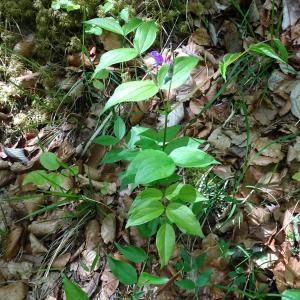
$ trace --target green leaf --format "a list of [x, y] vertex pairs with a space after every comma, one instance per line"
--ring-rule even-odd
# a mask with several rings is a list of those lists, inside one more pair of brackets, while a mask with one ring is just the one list
[[96, 26], [98, 26], [103, 29], [113, 32], [117, 34], [124, 35], [124, 33], [122, 27], [118, 24], [120, 23], [113, 18], [109, 17], [106, 18], [96, 18], [86, 21], [82, 22], [85, 24], [88, 24]]
[[126, 285], [131, 285], [136, 283], [137, 281], [137, 273], [134, 267], [131, 265], [129, 263], [117, 260], [108, 255], [107, 258], [108, 263], [111, 271], [116, 277], [120, 282]]
[[150, 274], [146, 272], [142, 272], [138, 280], [137, 286], [141, 287], [145, 285], [152, 285], [150, 284], [157, 285], [161, 285], [165, 284], [170, 280], [166, 277], [161, 277]]
[[126, 126], [122, 118], [120, 117], [118, 117], [115, 122], [114, 125], [114, 133], [116, 137], [120, 140], [123, 138], [126, 132]]
[[142, 22], [143, 21], [137, 18], [132, 18], [127, 24], [123, 25], [123, 29], [124, 35], [126, 35], [135, 30]]
[[299, 300], [300, 298], [300, 289], [289, 289], [285, 290], [282, 294], [282, 295], [281, 299], [284, 300]]
[[117, 162], [121, 160], [124, 160], [129, 161], [134, 159], [138, 153], [137, 151], [130, 150], [118, 148], [114, 148], [116, 149], [113, 149], [109, 152], [107, 152], [101, 162], [103, 164], [105, 164]]
[[101, 70], [96, 72], [98, 73], [94, 73], [93, 76], [94, 79], [107, 79], [109, 75], [109, 71], [105, 69], [103, 69]]
[[270, 45], [264, 43], [260, 43], [258, 44], [253, 44], [249, 46], [248, 51], [251, 52], [257, 53], [274, 59], [284, 63], [286, 62], [280, 57], [278, 55]]
[[166, 154], [162, 151], [158, 150], [147, 149], [140, 152], [133, 160], [130, 164], [127, 169], [127, 174], [135, 174], [134, 183], [139, 184], [147, 184], [160, 179], [166, 178], [170, 176], [174, 173], [175, 169], [175, 165], [172, 159]]
[[40, 162], [42, 166], [48, 170], [52, 171], [56, 170], [60, 167], [60, 163], [58, 162], [57, 157], [54, 153], [50, 152], [44, 152], [40, 157]]
[[148, 21], [150, 22], [145, 22], [140, 25], [137, 29], [134, 39], [133, 43], [136, 50], [141, 54], [150, 48], [154, 42], [156, 38], [156, 34], [158, 30], [157, 27], [153, 21]]
[[84, 24], [84, 29], [85, 33], [92, 34], [99, 36], [103, 33], [103, 30], [98, 26], [93, 25], [89, 24]]
[[148, 257], [144, 250], [141, 248], [133, 246], [128, 246], [122, 247], [120, 244], [116, 243], [115, 244], [116, 246], [122, 255], [123, 255], [129, 260], [135, 263], [139, 263], [145, 261], [147, 258]]
[[113, 145], [119, 142], [119, 141], [116, 137], [108, 135], [104, 135], [96, 137], [93, 141], [94, 144], [98, 144], [106, 146], [111, 145]]
[[66, 295], [66, 299], [69, 300], [89, 300], [89, 298], [87, 294], [76, 284], [71, 281], [64, 275], [63, 276], [63, 287]]
[[126, 22], [127, 23], [129, 19], [129, 11], [128, 7], [126, 7], [122, 9], [119, 14], [120, 18]]
[[195, 201], [197, 196], [197, 192], [195, 188], [192, 185], [188, 184], [184, 184], [180, 183], [178, 184], [174, 184], [170, 186], [166, 189], [165, 196], [168, 200], [173, 201], [179, 200], [182, 201], [187, 202], [191, 202]]
[[211, 269], [207, 269], [209, 270], [205, 270], [205, 271], [200, 273], [196, 280], [196, 285], [199, 287], [203, 287], [208, 284], [208, 283], [210, 280], [211, 276], [213, 272], [213, 270]]
[[201, 144], [205, 143], [205, 141], [200, 139], [192, 138], [185, 136], [176, 139], [168, 143], [165, 148], [164, 153], [165, 151], [168, 155], [169, 154], [175, 149], [186, 146], [191, 148], [198, 149], [198, 148]]
[[201, 254], [196, 257], [192, 259], [192, 269], [195, 270], [196, 270], [203, 266], [205, 260], [207, 256], [207, 253], [203, 253]]
[[166, 212], [167, 217], [169, 220], [177, 225], [179, 229], [185, 233], [198, 236], [203, 237], [203, 234], [201, 229], [200, 224], [196, 217], [190, 209], [185, 205], [173, 202], [167, 207]]
[[158, 142], [163, 142], [165, 137], [166, 141], [167, 142], [168, 142], [176, 137], [179, 132], [181, 128], [181, 125], [175, 125], [173, 126], [167, 127], [165, 132], [165, 128], [160, 129], [158, 132], [150, 128], [140, 134], [140, 136], [143, 136]]
[[146, 200], [139, 203], [132, 209], [127, 222], [126, 227], [127, 228], [131, 226], [135, 226], [143, 224], [148, 222], [160, 216], [164, 211], [164, 206], [158, 201]]
[[110, 66], [115, 64], [129, 61], [136, 57], [138, 55], [137, 51], [133, 48], [121, 48], [119, 49], [114, 49], [109, 51], [102, 55], [100, 61], [95, 70], [92, 77], [92, 78], [96, 77], [98, 72]]
[[295, 181], [300, 181], [300, 170], [296, 172], [292, 177], [292, 179], [297, 180]]
[[195, 288], [195, 284], [192, 280], [188, 279], [184, 279], [180, 280], [177, 280], [173, 283], [179, 287], [183, 289], [192, 290]]
[[175, 138], [179, 132], [181, 128], [181, 125], [175, 125], [166, 128], [166, 136], [165, 133], [165, 129], [163, 128], [158, 131], [158, 137], [162, 143], [165, 137], [166, 142], [168, 142]]
[[135, 199], [131, 205], [131, 206], [128, 213], [130, 215], [134, 208], [138, 205], [145, 201], [158, 201], [162, 199], [163, 195], [161, 191], [155, 188], [146, 188], [146, 189], [138, 194]]
[[93, 86], [97, 89], [101, 91], [104, 90], [105, 87], [104, 86], [103, 82], [99, 80], [95, 79], [97, 80], [93, 80]]
[[278, 38], [274, 38], [273, 41], [276, 47], [277, 47], [280, 54], [280, 56], [285, 63], [288, 63], [288, 52], [286, 48]]
[[38, 186], [38, 185], [42, 185], [48, 182], [46, 177], [47, 175], [46, 171], [42, 170], [36, 170], [38, 171], [33, 171], [27, 174], [24, 179], [22, 184], [24, 185], [27, 184], [31, 183]]
[[140, 147], [140, 148], [144, 150], [145, 149], [161, 150], [161, 148], [156, 141], [153, 140], [148, 138], [141, 138], [137, 143], [136, 141], [135, 145]]
[[243, 54], [243, 53], [238, 52], [240, 53], [230, 53], [226, 54], [223, 58], [223, 62], [220, 62], [219, 65], [219, 70], [221, 74], [225, 81], [226, 79], [226, 75], [228, 66], [230, 65], [239, 59]]
[[[199, 59], [195, 57], [191, 56], [186, 56], [182, 57], [176, 57], [173, 62], [173, 70], [172, 79], [166, 83], [160, 88], [164, 89], [168, 89], [167, 90], [170, 88], [172, 89], [177, 88], [183, 84], [187, 81], [193, 68], [195, 68], [198, 63]], [[171, 88], [170, 86], [171, 83]]]
[[161, 226], [158, 231], [156, 237], [156, 245], [159, 254], [161, 267], [165, 266], [168, 262], [174, 251], [176, 241], [175, 238], [175, 233], [173, 228], [170, 224], [166, 223]]
[[174, 150], [169, 154], [169, 157], [171, 157], [177, 166], [186, 168], [199, 167], [203, 168], [213, 164], [217, 164], [218, 162], [210, 155], [201, 150], [192, 148], [191, 148], [187, 146], [185, 147], [181, 147]]
[[158, 92], [158, 88], [152, 80], [146, 80], [142, 81], [137, 81], [127, 82], [120, 85], [115, 89], [114, 93], [110, 99], [109, 99], [104, 108], [104, 111], [108, 110], [108, 109], [117, 104], [125, 102], [136, 102], [146, 100], [154, 96]]
[[159, 87], [162, 87], [166, 82], [168, 78], [168, 75], [167, 77], [170, 67], [170, 65], [168, 64], [163, 64], [160, 68], [157, 74], [157, 83]]
[[159, 217], [144, 224], [137, 226], [137, 228], [141, 236], [148, 238], [154, 235], [157, 231], [157, 226], [159, 225], [160, 221]]

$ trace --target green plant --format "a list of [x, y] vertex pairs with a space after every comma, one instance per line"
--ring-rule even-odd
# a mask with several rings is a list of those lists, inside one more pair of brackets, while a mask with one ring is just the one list
[[63, 287], [66, 295], [66, 299], [69, 300], [88, 300], [89, 298], [87, 294], [76, 284], [71, 281], [63, 274]]
[[52, 2], [51, 8], [55, 10], [64, 9], [68, 10], [66, 11], [68, 12], [80, 9], [80, 5], [76, 4], [71, 0], [56, 0]]
[[[64, 163], [60, 161], [54, 153], [48, 152], [44, 152], [40, 157], [40, 164], [47, 170], [38, 170], [28, 173], [25, 177], [23, 181], [23, 185], [31, 183], [38, 186], [43, 186], [47, 184], [56, 189], [62, 189], [61, 187], [64, 181], [64, 178], [68, 176], [76, 176], [78, 173], [78, 166], [70, 167]], [[60, 172], [57, 170], [61, 168], [63, 169]]]
[[255, 56], [259, 55], [271, 58], [285, 65], [289, 64], [288, 63], [288, 53], [285, 47], [279, 39], [275, 38], [272, 40], [275, 47], [275, 49], [271, 46], [269, 44], [263, 43], [251, 44], [248, 49], [243, 52], [233, 53], [229, 53], [224, 56], [223, 61], [219, 66], [219, 70], [225, 81], [226, 79], [226, 75], [228, 66], [238, 61], [242, 56], [251, 55]]

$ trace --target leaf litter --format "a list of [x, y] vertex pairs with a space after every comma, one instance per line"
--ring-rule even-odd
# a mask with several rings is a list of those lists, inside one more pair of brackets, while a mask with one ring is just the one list
[[[58, 271], [62, 271], [75, 282], [93, 299], [114, 299], [130, 293], [111, 272], [106, 254], [111, 254], [115, 259], [126, 262], [127, 258], [115, 251], [114, 242], [141, 247], [153, 256], [151, 274], [172, 278], [162, 289], [144, 288], [147, 295], [156, 295], [156, 299], [193, 299], [193, 293], [172, 284], [176, 271], [173, 266], [182, 262], [181, 248], [188, 248], [192, 257], [206, 256], [203, 263], [187, 279], [209, 272], [207, 280], [199, 277], [197, 281], [205, 283], [197, 290], [203, 299], [225, 299], [229, 292], [231, 299], [243, 299], [237, 291], [253, 273], [254, 267], [260, 270], [253, 283], [261, 291], [268, 293], [300, 288], [299, 233], [299, 205], [298, 201], [299, 179], [291, 179], [300, 168], [299, 123], [300, 114], [299, 61], [299, 5], [297, 0], [286, 0], [281, 3], [266, 0], [251, 3], [248, 19], [238, 14], [239, 5], [211, 1], [201, 9], [191, 0], [187, 9], [193, 30], [182, 43], [174, 38], [176, 56], [194, 55], [201, 58], [187, 82], [179, 88], [162, 91], [170, 102], [171, 111], [167, 119], [168, 126], [183, 125], [183, 131], [191, 137], [207, 139], [206, 149], [221, 163], [212, 169], [213, 177], [203, 174], [185, 174], [209, 200], [218, 199], [212, 212], [207, 215], [203, 230], [206, 236], [201, 242], [181, 239], [169, 265], [161, 270], [153, 241], [145, 238], [137, 228], [124, 229], [129, 208], [134, 196], [129, 188], [128, 194], [119, 193], [120, 181], [117, 175], [128, 167], [124, 161], [117, 165], [98, 165], [111, 146], [92, 144], [85, 156], [81, 157], [83, 147], [99, 124], [98, 116], [104, 107], [97, 102], [86, 108], [81, 102], [85, 92], [81, 80], [85, 70], [95, 67], [105, 51], [119, 48], [122, 41], [120, 35], [106, 31], [83, 52], [73, 51], [66, 58], [68, 65], [61, 61], [52, 84], [65, 93], [64, 99], [51, 113], [54, 118], [62, 118], [63, 122], [41, 122], [34, 131], [27, 126], [33, 119], [34, 113], [28, 105], [28, 96], [13, 89], [15, 85], [50, 100], [49, 107], [55, 100], [51, 94], [40, 94], [40, 88], [50, 91], [42, 73], [23, 64], [16, 74], [7, 74], [11, 79], [7, 82], [1, 76], [4, 97], [25, 103], [14, 105], [1, 101], [1, 134], [3, 138], [0, 154], [0, 188], [5, 197], [1, 201], [1, 236], [3, 240], [0, 276], [2, 283], [0, 290], [0, 299], [63, 299]], [[222, 94], [216, 97], [224, 82], [219, 75], [218, 66], [225, 54], [246, 50], [253, 39], [268, 40], [274, 35], [274, 24], [278, 24], [279, 11], [283, 14], [282, 28], [276, 33], [289, 52], [289, 69], [276, 63], [264, 70], [263, 60], [257, 58], [246, 67], [258, 66], [262, 70], [252, 78], [246, 71], [227, 85]], [[54, 152], [62, 162], [78, 168], [78, 177], [65, 176], [57, 189], [41, 183], [48, 192], [41, 197], [37, 188], [31, 184], [22, 185], [25, 174], [41, 168], [39, 160], [43, 150]], [[147, 101], [121, 107], [121, 115], [127, 117], [127, 124], [162, 129], [165, 121], [158, 99], [154, 97]], [[36, 34], [27, 34], [12, 47], [15, 53], [26, 58], [36, 57]], [[90, 93], [95, 101], [112, 93], [112, 84], [108, 83], [102, 96], [97, 90]], [[124, 76], [131, 77], [130, 65], [141, 66], [137, 59], [126, 63]], [[44, 268], [48, 269], [49, 287], [45, 281], [39, 281]], [[68, 107], [67, 100], [69, 96], [79, 102], [77, 107]], [[208, 26], [199, 17], [199, 10], [210, 19]], [[223, 195], [216, 195], [216, 191], [218, 182], [222, 182]], [[153, 66], [153, 58], [150, 54], [145, 57], [146, 64]], [[67, 201], [80, 194], [86, 201]], [[162, 53], [163, 59], [167, 61], [171, 47]], [[239, 206], [227, 201], [229, 197], [237, 199]], [[39, 297], [34, 284], [44, 291]], [[152, 68], [152, 75], [157, 74], [158, 68]], [[237, 179], [240, 169], [243, 176]], [[53, 208], [42, 210], [48, 205]], [[51, 121], [49, 114], [46, 119]]]

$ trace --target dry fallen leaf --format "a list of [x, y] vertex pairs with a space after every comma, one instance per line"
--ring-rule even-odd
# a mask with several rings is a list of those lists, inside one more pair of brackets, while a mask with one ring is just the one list
[[119, 282], [116, 278], [111, 272], [109, 266], [108, 268], [108, 264], [106, 264], [105, 268], [101, 276], [101, 281], [102, 283], [100, 292], [95, 296], [95, 300], [107, 300], [111, 299], [111, 297], [115, 292], [118, 287], [119, 283]]
[[55, 258], [54, 262], [52, 263], [51, 268], [56, 269], [54, 270], [59, 270], [59, 271], [63, 270], [69, 261], [71, 257], [71, 255], [70, 253], [66, 253], [64, 254], [59, 256]]
[[206, 29], [207, 28], [202, 27], [200, 28], [198, 28], [192, 35], [192, 40], [197, 44], [201, 46], [209, 46], [210, 44], [210, 37]]
[[23, 228], [20, 226], [14, 226], [9, 233], [6, 239], [5, 238], [4, 251], [4, 257], [7, 261], [16, 256], [20, 249], [21, 245], [21, 241], [23, 232]]
[[122, 39], [120, 35], [109, 31], [104, 30], [102, 34], [99, 36], [100, 40], [103, 44], [105, 50], [111, 50], [115, 49], [122, 48]]
[[6, 262], [0, 259], [0, 274], [3, 276], [6, 281], [13, 280], [17, 280], [21, 279], [23, 280], [27, 280], [32, 276], [33, 272], [33, 264], [28, 262], [12, 262], [14, 261]]
[[15, 282], [17, 283], [12, 283], [5, 286], [1, 286], [0, 289], [0, 299], [11, 300], [23, 300], [27, 296], [28, 286], [26, 285], [22, 282]]
[[98, 246], [101, 242], [100, 235], [100, 227], [99, 222], [95, 219], [94, 219], [90, 221], [89, 222], [86, 227], [85, 232], [85, 248], [89, 250], [89, 249], [93, 249]]
[[114, 214], [109, 214], [103, 219], [101, 227], [101, 236], [105, 244], [111, 243], [114, 242], [116, 235], [116, 219]]
[[32, 253], [35, 254], [46, 253], [48, 251], [46, 247], [31, 233], [29, 234], [29, 238], [31, 246]]

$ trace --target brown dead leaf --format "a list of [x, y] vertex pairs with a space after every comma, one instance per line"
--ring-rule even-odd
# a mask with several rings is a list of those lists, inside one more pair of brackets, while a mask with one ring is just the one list
[[5, 238], [4, 251], [4, 257], [7, 261], [16, 256], [20, 249], [21, 245], [21, 241], [22, 237], [23, 229], [21, 226], [14, 226], [9, 233], [6, 239]]
[[15, 282], [17, 283], [12, 283], [5, 286], [0, 287], [0, 299], [11, 300], [23, 300], [27, 296], [28, 286], [26, 285], [22, 282]]
[[46, 253], [48, 251], [46, 247], [31, 233], [30, 232], [29, 237], [32, 253], [35, 254]]
[[103, 219], [101, 227], [101, 236], [105, 244], [111, 243], [114, 242], [116, 235], [116, 219], [114, 214], [109, 214]]
[[85, 232], [85, 248], [89, 250], [92, 249], [93, 249], [98, 246], [101, 242], [100, 235], [100, 226], [99, 222], [95, 219], [94, 219], [90, 221], [89, 222], [86, 227]]
[[225, 180], [230, 179], [228, 178], [233, 178], [235, 173], [230, 165], [218, 165], [213, 167], [212, 172], [219, 177]]
[[210, 63], [206, 63], [208, 64], [201, 64], [196, 67], [192, 72], [191, 75], [196, 85], [201, 92], [203, 94], [209, 90], [212, 78], [211, 78], [214, 73], [214, 68], [212, 64]]
[[111, 50], [119, 48], [122, 48], [122, 39], [120, 35], [109, 31], [104, 30], [102, 34], [101, 34], [99, 38], [100, 40], [103, 44], [105, 50]]
[[202, 27], [200, 28], [198, 28], [194, 33], [193, 31], [192, 37], [192, 41], [201, 46], [209, 46], [210, 44], [210, 37], [206, 28]]
[[281, 161], [284, 157], [284, 155], [282, 151], [281, 150], [282, 145], [278, 143], [274, 143], [273, 141], [268, 138], [264, 137], [257, 139], [253, 146], [253, 148], [250, 154], [250, 164], [253, 165], [264, 166], [268, 165], [272, 163], [277, 163]]
[[36, 211], [40, 209], [44, 203], [45, 202], [44, 197], [45, 196], [36, 196], [31, 199], [27, 200], [28, 199], [24, 200], [24, 205], [28, 214], [31, 214]]
[[15, 53], [26, 58], [29, 58], [33, 56], [35, 48], [36, 40], [35, 36], [34, 34], [30, 34], [26, 36], [23, 39], [15, 45], [13, 49]]
[[211, 134], [208, 139], [208, 141], [212, 146], [221, 151], [222, 151], [222, 155], [225, 155], [230, 147], [231, 143], [231, 140], [226, 135], [222, 133], [222, 128], [221, 126], [217, 128], [211, 133]]
[[232, 52], [240, 52], [242, 49], [242, 40], [240, 32], [238, 30], [237, 26], [232, 22], [228, 20], [225, 20], [222, 27], [222, 31], [224, 32], [224, 44], [227, 51], [227, 52], [231, 53]]
[[111, 272], [109, 267], [107, 263], [101, 277], [101, 281], [102, 283], [100, 292], [96, 295], [95, 300], [107, 300], [111, 299], [111, 297], [115, 292], [118, 287], [119, 283], [119, 282], [116, 278]]
[[6, 262], [0, 259], [0, 272], [6, 281], [13, 280], [17, 280], [21, 279], [23, 280], [27, 280], [32, 276], [33, 270], [33, 264], [28, 262], [12, 262], [14, 261]]
[[52, 265], [51, 266], [53, 269], [61, 271], [65, 268], [69, 261], [70, 261], [71, 255], [70, 253], [66, 253], [64, 254], [59, 256], [55, 258], [55, 259]]
[[63, 216], [64, 218], [64, 211], [58, 210], [46, 216], [41, 217], [37, 220], [32, 222], [28, 227], [28, 231], [35, 235], [37, 237], [41, 237], [55, 233], [59, 228], [63, 226], [64, 221]]

